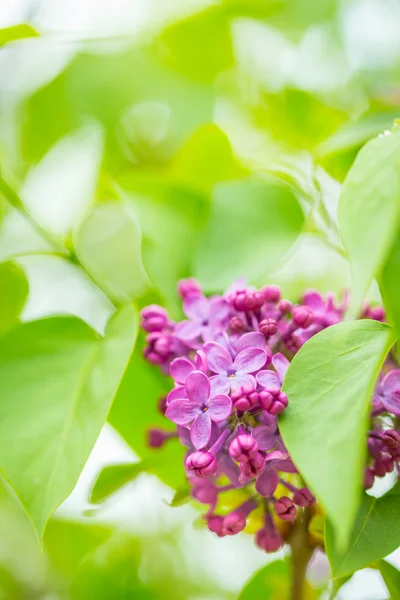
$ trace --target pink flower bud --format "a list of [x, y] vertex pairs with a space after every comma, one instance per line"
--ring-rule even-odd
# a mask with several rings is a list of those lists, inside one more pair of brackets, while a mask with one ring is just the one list
[[279, 392], [279, 394], [275, 395], [272, 396], [272, 403], [268, 411], [271, 414], [276, 416], [282, 413], [288, 405], [288, 400], [287, 395], [283, 392]]
[[389, 448], [397, 448], [400, 444], [400, 435], [396, 430], [390, 429], [392, 430], [386, 430], [383, 434], [381, 439], [382, 439], [383, 444]]
[[245, 325], [240, 317], [236, 316], [235, 316], [231, 318], [229, 322], [229, 326], [233, 333], [238, 333], [242, 332], [245, 328]]
[[306, 507], [314, 505], [316, 501], [316, 499], [308, 488], [299, 488], [294, 494], [293, 500], [295, 504], [301, 507]]
[[292, 310], [292, 303], [288, 300], [284, 299], [280, 301], [278, 305], [278, 310], [283, 314], [290, 313]]
[[276, 334], [278, 328], [276, 320], [271, 318], [269, 318], [262, 320], [259, 324], [259, 329], [262, 334], [267, 338], [268, 338]]
[[229, 447], [229, 453], [232, 459], [237, 462], [247, 460], [254, 457], [258, 452], [258, 445], [255, 439], [251, 435], [247, 434], [241, 434], [236, 437], [231, 443]]
[[223, 517], [219, 515], [212, 515], [207, 518], [207, 524], [208, 528], [211, 532], [216, 533], [219, 537], [223, 537], [224, 534], [222, 533], [224, 520], [224, 517]]
[[199, 282], [193, 278], [183, 279], [183, 280], [179, 281], [177, 288], [178, 288], [178, 293], [183, 300], [189, 296], [197, 295], [201, 295], [201, 288]]
[[375, 477], [374, 470], [369, 467], [365, 469], [364, 478], [364, 488], [367, 490], [373, 487]]
[[235, 535], [244, 529], [246, 525], [246, 516], [238, 510], [232, 512], [224, 517], [222, 529], [222, 533], [225, 535]]
[[274, 508], [276, 513], [279, 518], [285, 521], [289, 521], [291, 522], [295, 520], [297, 512], [296, 508], [293, 502], [290, 498], [286, 496], [282, 496], [282, 497], [275, 501]]
[[264, 550], [268, 553], [272, 553], [277, 551], [282, 548], [284, 543], [279, 533], [276, 529], [270, 532], [264, 528], [259, 530], [256, 534], [256, 542], [257, 546]]
[[205, 451], [196, 451], [188, 456], [186, 460], [186, 466], [187, 470], [192, 472], [199, 477], [209, 477], [215, 475], [217, 468], [217, 462], [213, 454], [209, 452]]
[[281, 297], [281, 292], [279, 287], [275, 286], [265, 286], [260, 290], [263, 295], [266, 302], [270, 302], [275, 303], [279, 302], [279, 301]]
[[314, 315], [311, 309], [306, 306], [296, 306], [293, 310], [293, 320], [296, 325], [301, 328], [305, 329], [312, 325], [314, 321]]

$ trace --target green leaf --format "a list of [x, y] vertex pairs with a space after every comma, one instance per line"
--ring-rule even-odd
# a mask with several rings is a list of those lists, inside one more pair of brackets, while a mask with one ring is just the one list
[[337, 547], [335, 532], [331, 524], [327, 521], [325, 536], [326, 548], [334, 578], [340, 578], [351, 574], [357, 570], [367, 567], [383, 558], [398, 548], [400, 544], [400, 486], [398, 485], [381, 498], [375, 498], [364, 494], [363, 498], [348, 545], [342, 553]]
[[87, 325], [75, 318], [53, 318], [23, 324], [0, 339], [0, 391], [2, 399], [0, 406], [0, 468], [17, 493], [36, 530], [41, 539], [49, 517], [72, 490], [106, 419], [113, 398], [117, 390], [135, 341], [137, 325], [133, 309], [128, 305], [115, 315], [108, 324], [105, 337], [100, 339]]
[[186, 487], [187, 488], [180, 489], [175, 492], [174, 496], [169, 504], [169, 506], [174, 507], [179, 507], [187, 503], [191, 500], [190, 490]]
[[27, 24], [19, 24], [16, 25], [0, 29], [0, 47], [11, 42], [23, 39], [40, 36], [39, 34], [31, 25]]
[[210, 220], [202, 237], [194, 262], [193, 270], [194, 274], [208, 291], [220, 291], [232, 283], [237, 278], [243, 277], [250, 282], [256, 282], [272, 267], [276, 267], [279, 261], [295, 240], [303, 224], [303, 215], [296, 197], [289, 187], [283, 184], [277, 179], [258, 179], [248, 178], [238, 182], [219, 184], [215, 189]]
[[24, 207], [44, 229], [50, 232], [60, 241], [65, 241], [69, 236], [73, 228], [78, 226], [94, 201], [99, 173], [103, 152], [103, 132], [97, 123], [87, 123], [72, 133], [63, 137], [54, 144], [38, 164], [29, 171], [25, 179], [20, 193]]
[[391, 600], [397, 600], [400, 596], [400, 571], [389, 563], [385, 561], [380, 561], [378, 567], [389, 592]]
[[208, 212], [208, 201], [199, 193], [173, 183], [152, 178], [129, 176], [121, 179], [121, 185], [129, 194], [129, 199], [140, 223], [143, 236], [143, 262], [147, 273], [157, 291], [161, 294], [163, 304], [177, 316], [181, 316], [181, 310], [176, 291], [176, 284], [179, 279], [192, 275], [191, 268], [191, 260], [198, 238], [200, 229], [203, 225]]
[[178, 152], [173, 161], [171, 167], [173, 176], [184, 183], [202, 191], [209, 192], [214, 184], [223, 181], [234, 179], [246, 175], [245, 170], [234, 157], [231, 146], [227, 137], [220, 128], [214, 124], [210, 123], [197, 130]]
[[381, 293], [384, 301], [384, 305], [390, 321], [395, 328], [398, 336], [400, 337], [400, 304], [399, 300], [400, 294], [400, 235], [397, 235], [388, 258], [384, 266], [379, 280]]
[[[291, 569], [288, 561], [281, 560], [277, 560], [268, 564], [255, 573], [245, 585], [236, 600], [280, 600], [289, 597], [291, 577]], [[306, 581], [305, 595], [303, 600], [316, 600], [318, 593]]]
[[146, 362], [142, 355], [144, 344], [144, 334], [140, 333], [137, 347], [127, 368], [109, 415], [110, 422], [130, 445], [138, 456], [144, 460], [147, 470], [157, 475], [170, 486], [176, 489], [183, 487], [185, 479], [183, 465], [184, 448], [176, 439], [168, 440], [162, 449], [153, 449], [148, 446], [146, 431], [152, 427], [159, 427], [166, 430], [174, 430], [173, 425], [158, 409], [160, 399], [172, 389], [173, 385], [171, 380], [163, 375], [160, 370]]
[[143, 266], [141, 252], [141, 233], [139, 224], [132, 210], [128, 207], [115, 202], [113, 203], [103, 203], [95, 207], [87, 217], [78, 231], [74, 236], [74, 243], [77, 255], [82, 265], [99, 285], [103, 289], [113, 298], [120, 302], [127, 302], [144, 293], [149, 284], [147, 276]]
[[387, 257], [397, 232], [400, 214], [400, 131], [396, 127], [391, 134], [378, 137], [366, 144], [359, 153], [344, 182], [339, 203], [339, 223], [343, 242], [347, 251], [352, 273], [352, 287], [350, 315], [354, 317], [358, 312], [365, 296], [373, 280], [379, 273]]
[[[188, 18], [173, 24], [164, 31], [159, 39], [162, 55], [167, 65], [171, 68], [176, 69], [188, 77], [202, 82], [211, 83], [220, 72], [233, 66], [234, 60], [228, 15], [222, 8], [213, 6], [208, 9]], [[207, 44], [202, 43], [207, 39]]]
[[272, 599], [285, 598], [289, 592], [290, 572], [290, 567], [287, 561], [277, 560], [267, 565], [255, 573], [245, 585], [236, 600], [254, 600], [258, 598]]
[[91, 491], [90, 499], [90, 503], [97, 504], [102, 502], [112, 494], [137, 477], [141, 473], [148, 470], [150, 461], [142, 461], [134, 463], [126, 463], [107, 466], [100, 472], [95, 482]]
[[27, 280], [23, 271], [16, 265], [12, 263], [2, 263], [0, 266], [0, 335], [13, 327], [18, 321], [21, 312], [28, 296], [28, 292], [29, 288]]
[[354, 322], [347, 322], [329, 327], [310, 339], [297, 353], [289, 367], [282, 387], [289, 399], [289, 406], [280, 419], [280, 429], [285, 443], [295, 463], [323, 507], [335, 530], [338, 547], [343, 548], [347, 543], [353, 527], [359, 505], [363, 475], [363, 467], [366, 445], [367, 419], [373, 388], [382, 364], [393, 341], [390, 327], [375, 321], [362, 320]]
[[352, 575], [351, 575], [338, 579], [333, 579], [331, 585], [330, 591], [329, 600], [334, 600], [336, 597], [339, 591], [342, 587], [344, 585], [349, 581]]

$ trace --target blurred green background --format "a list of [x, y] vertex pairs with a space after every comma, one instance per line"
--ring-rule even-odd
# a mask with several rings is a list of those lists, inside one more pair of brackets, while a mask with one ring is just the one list
[[[339, 292], [349, 284], [349, 268], [342, 254], [335, 216], [340, 185], [359, 148], [369, 139], [389, 127], [400, 112], [400, 3], [396, 0], [96, 0], [3, 0], [0, 6], [0, 28], [29, 23], [17, 33], [22, 39], [7, 43], [11, 30], [0, 30], [0, 261], [12, 260], [24, 270], [30, 289], [21, 317], [25, 321], [65, 313], [78, 316], [101, 334], [115, 306], [134, 300], [139, 306], [154, 300], [164, 304], [177, 319], [181, 314], [175, 292], [176, 280], [191, 275], [198, 277], [207, 292], [220, 292], [237, 277], [244, 277], [251, 283], [271, 282], [282, 286], [286, 296], [294, 298], [306, 288]], [[165, 424], [155, 405], [169, 384], [142, 361], [140, 339], [106, 424], [75, 489], [49, 523], [42, 555], [30, 524], [9, 485], [2, 480], [0, 492], [0, 599], [142, 599], [211, 600], [236, 598], [246, 579], [271, 559], [255, 548], [250, 535], [218, 540], [202, 529], [196, 507], [169, 507], [175, 489], [183, 490], [182, 451], [173, 441], [159, 453], [146, 448], [145, 431], [150, 426]], [[343, 598], [384, 598], [388, 595], [369, 571], [343, 588]], [[138, 464], [112, 473], [103, 495], [89, 501], [93, 483], [105, 465], [142, 461]], [[328, 572], [322, 560], [313, 575], [323, 581]], [[262, 598], [280, 598], [274, 591]]]

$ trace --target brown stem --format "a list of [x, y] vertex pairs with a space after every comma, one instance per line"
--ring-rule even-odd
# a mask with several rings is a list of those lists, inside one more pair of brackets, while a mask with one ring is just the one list
[[290, 600], [304, 600], [305, 596], [306, 574], [308, 564], [313, 554], [313, 548], [309, 545], [308, 526], [311, 516], [309, 509], [305, 509], [303, 515], [302, 519], [296, 520], [289, 541], [291, 549], [292, 575]]

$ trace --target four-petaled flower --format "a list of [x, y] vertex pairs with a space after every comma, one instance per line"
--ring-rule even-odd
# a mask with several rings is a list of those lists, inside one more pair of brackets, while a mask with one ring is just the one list
[[265, 338], [262, 334], [254, 333], [249, 333], [241, 336], [235, 347], [235, 354], [234, 359], [226, 348], [217, 342], [208, 342], [204, 344], [204, 351], [206, 355], [210, 371], [216, 374], [210, 377], [210, 381], [214, 393], [225, 394], [232, 390], [242, 386], [248, 386], [256, 388], [256, 382], [255, 377], [251, 374], [262, 368], [271, 358], [271, 353], [260, 345], [265, 343]]
[[203, 448], [208, 444], [211, 434], [212, 422], [218, 422], [227, 418], [232, 413], [232, 403], [230, 398], [224, 394], [210, 395], [211, 388], [209, 379], [202, 371], [194, 371], [186, 377], [185, 387], [187, 398], [175, 399], [169, 404], [166, 410], [166, 416], [172, 421], [178, 425], [190, 425], [190, 438], [195, 448], [199, 449]]
[[272, 358], [272, 364], [276, 371], [268, 370], [261, 370], [256, 376], [257, 381], [263, 388], [272, 393], [279, 392], [282, 386], [283, 380], [290, 363], [282, 353], [275, 353]]
[[221, 297], [214, 297], [209, 299], [202, 295], [190, 295], [183, 300], [183, 309], [185, 314], [189, 320], [183, 321], [176, 326], [175, 333], [178, 338], [184, 341], [193, 341], [199, 338], [206, 340], [213, 339], [213, 335], [219, 328], [222, 331], [230, 312], [230, 308], [227, 302]]

